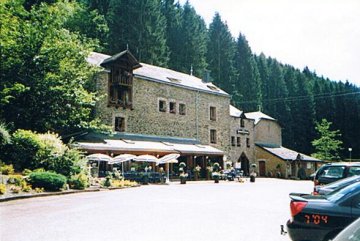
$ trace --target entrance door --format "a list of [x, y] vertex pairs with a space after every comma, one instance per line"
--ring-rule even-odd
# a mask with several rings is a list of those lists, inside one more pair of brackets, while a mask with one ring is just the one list
[[249, 161], [245, 154], [243, 153], [242, 153], [239, 159], [241, 163], [241, 170], [243, 171], [244, 175], [244, 176], [248, 176], [249, 174], [250, 167], [249, 165]]
[[259, 161], [259, 175], [261, 176], [265, 176], [266, 174], [266, 166], [265, 161]]

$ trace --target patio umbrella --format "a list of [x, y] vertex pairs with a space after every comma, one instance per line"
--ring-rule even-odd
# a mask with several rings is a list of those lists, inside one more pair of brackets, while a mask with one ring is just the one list
[[178, 163], [178, 162], [177, 158], [180, 157], [180, 154], [174, 153], [172, 154], [170, 154], [166, 155], [159, 159], [158, 163], [157, 164], [157, 165], [162, 164], [168, 164], [167, 169], [167, 183], [170, 179], [169, 178], [169, 164], [172, 163]]
[[158, 162], [159, 159], [157, 157], [150, 155], [142, 155], [138, 156], [132, 159], [135, 161], [138, 162]]
[[86, 156], [87, 160], [96, 161], [100, 161], [98, 162], [103, 161], [108, 162], [112, 161], [113, 158], [107, 155], [99, 153], [95, 153], [97, 154], [93, 154]]
[[122, 174], [124, 177], [124, 168], [123, 163], [130, 160], [135, 158], [137, 156], [130, 154], [122, 154], [120, 155], [119, 155], [113, 158], [113, 161], [112, 159], [111, 164], [120, 163], [121, 163], [122, 167]]
[[171, 154], [169, 154], [164, 156], [160, 158], [159, 159], [158, 164], [172, 163], [176, 163], [178, 162], [177, 159], [180, 155], [181, 154], [173, 153]]
[[[98, 167], [100, 167], [100, 163], [101, 161], [108, 162], [108, 163], [112, 161], [113, 159], [113, 158], [107, 155], [99, 153], [95, 153], [97, 154], [93, 154], [86, 156], [86, 159], [89, 161], [97, 161], [98, 163]], [[100, 174], [100, 169], [98, 169], [98, 170]]]

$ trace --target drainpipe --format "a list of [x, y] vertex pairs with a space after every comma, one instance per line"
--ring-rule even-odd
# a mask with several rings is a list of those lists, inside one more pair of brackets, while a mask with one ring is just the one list
[[198, 113], [199, 112], [198, 107], [199, 109], [199, 91], [196, 91], [195, 104], [197, 105], [195, 106], [196, 112], [196, 140], [199, 141], [199, 122], [198, 124], [199, 120]]

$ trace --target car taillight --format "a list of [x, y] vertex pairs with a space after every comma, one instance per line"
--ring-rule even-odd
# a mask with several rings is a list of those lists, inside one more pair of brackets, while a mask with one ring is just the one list
[[291, 200], [290, 205], [291, 216], [294, 217], [303, 210], [303, 209], [307, 204], [307, 202], [299, 201], [292, 201]]

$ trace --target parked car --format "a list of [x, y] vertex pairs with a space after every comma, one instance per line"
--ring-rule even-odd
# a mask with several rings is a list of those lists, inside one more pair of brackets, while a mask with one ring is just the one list
[[354, 176], [348, 177], [344, 179], [341, 179], [339, 180], [326, 185], [318, 185], [314, 187], [314, 191], [313, 194], [316, 195], [325, 195], [330, 193], [335, 190], [340, 189], [349, 185], [356, 182], [360, 182], [360, 175], [356, 175]]
[[359, 218], [350, 225], [347, 227], [336, 236], [332, 241], [360, 241], [360, 218]]
[[360, 162], [339, 162], [337, 163], [332, 163], [326, 164], [319, 168], [315, 175], [314, 180], [314, 185], [323, 185], [328, 184], [341, 179], [355, 175], [360, 175]]
[[290, 194], [291, 202], [290, 201], [291, 218], [287, 223], [287, 230], [290, 237], [293, 241], [327, 241], [335, 236], [349, 224], [357, 218], [360, 217], [360, 182], [356, 182], [346, 187], [333, 192], [328, 195], [322, 196]]

